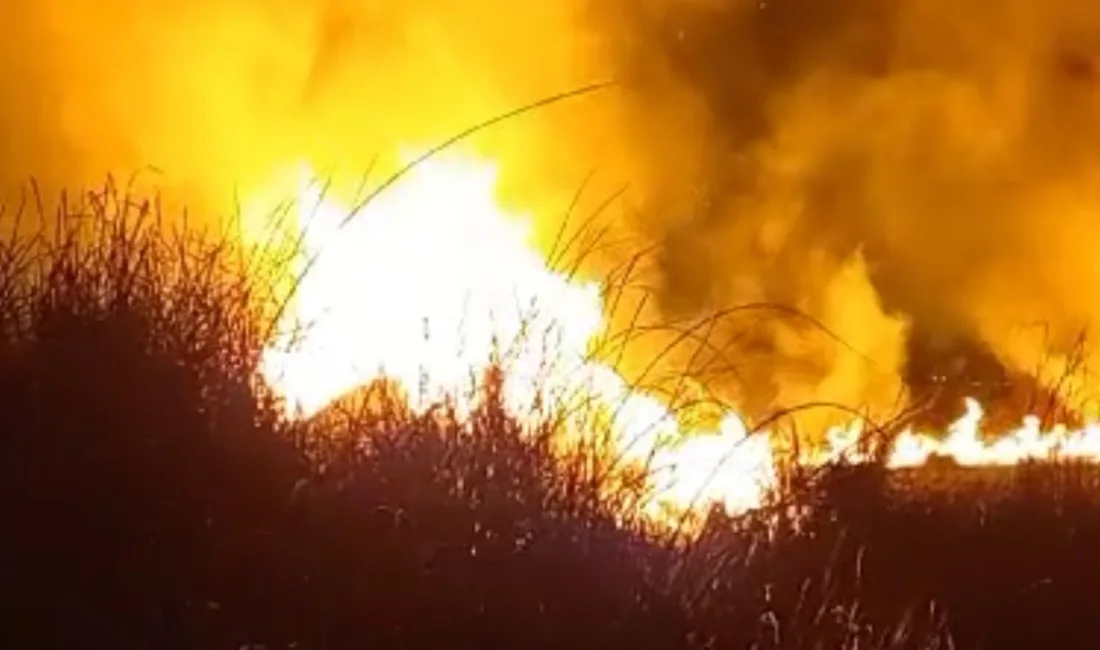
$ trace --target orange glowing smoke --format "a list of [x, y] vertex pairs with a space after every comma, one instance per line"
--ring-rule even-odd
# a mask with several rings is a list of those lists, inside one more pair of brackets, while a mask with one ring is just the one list
[[[767, 435], [750, 436], [745, 421], [735, 413], [726, 414], [716, 431], [683, 431], [671, 409], [653, 396], [632, 390], [615, 369], [590, 357], [589, 345], [605, 328], [601, 287], [552, 270], [528, 239], [528, 216], [507, 213], [495, 199], [496, 168], [488, 162], [452, 155], [423, 162], [345, 221], [352, 210], [327, 196], [317, 183], [303, 182], [297, 202], [306, 253], [317, 258], [301, 280], [291, 315], [265, 354], [263, 372], [297, 417], [309, 417], [336, 399], [381, 376], [399, 382], [417, 411], [448, 398], [460, 408], [469, 408], [486, 369], [499, 362], [505, 370], [503, 393], [507, 408], [520, 419], [542, 406], [593, 403], [614, 415], [609, 425], [617, 452], [629, 460], [648, 461], [654, 490], [652, 508], [660, 513], [722, 503], [731, 513], [759, 506], [778, 480], [773, 451]], [[900, 435], [887, 461], [896, 467], [920, 465], [934, 455], [947, 455], [966, 465], [1007, 464], [1059, 454], [1100, 460], [1100, 429], [1040, 431], [1037, 419], [1028, 419], [1020, 431], [989, 445], [980, 441], [981, 407], [973, 400], [943, 440], [910, 432]], [[805, 460], [817, 464], [844, 455], [859, 460], [848, 448], [863, 427], [858, 423], [828, 433], [829, 447]]]

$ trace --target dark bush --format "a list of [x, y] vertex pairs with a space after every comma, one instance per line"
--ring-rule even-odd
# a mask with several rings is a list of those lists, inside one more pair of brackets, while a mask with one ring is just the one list
[[65, 206], [49, 232], [0, 245], [0, 392], [0, 648], [452, 648], [927, 648], [950, 647], [949, 626], [960, 648], [1090, 647], [1091, 605], [1100, 595], [1095, 549], [1100, 526], [1096, 479], [1090, 468], [1025, 468], [994, 486], [935, 488], [927, 472], [913, 478], [872, 467], [829, 467], [759, 512], [733, 518], [715, 510], [698, 538], [674, 541], [630, 515], [640, 487], [626, 481], [612, 491], [599, 462], [583, 449], [566, 458], [552, 452], [553, 422], [526, 428], [505, 413], [494, 390], [499, 378], [487, 377], [480, 406], [467, 418], [445, 405], [414, 414], [381, 383], [304, 422], [286, 419], [278, 401], [255, 377], [274, 304], [261, 270], [270, 266], [230, 247], [226, 235], [165, 227], [151, 206], [110, 187], [77, 206]]

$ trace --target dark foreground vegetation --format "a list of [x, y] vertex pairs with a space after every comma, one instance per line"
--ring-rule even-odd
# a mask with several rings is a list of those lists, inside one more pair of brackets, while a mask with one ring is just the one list
[[59, 231], [32, 245], [13, 237], [0, 251], [0, 649], [449, 648], [567, 649], [978, 648], [993, 649], [1094, 648], [1100, 590], [1100, 492], [1092, 472], [1067, 468], [1028, 468], [992, 490], [920, 491], [871, 468], [834, 468], [783, 495], [785, 503], [813, 507], [797, 522], [780, 517], [783, 507], [736, 520], [715, 516], [697, 542], [677, 545], [620, 517], [627, 498], [601, 490], [596, 466], [583, 458], [553, 461], [541, 436], [524, 436], [490, 396], [467, 428], [445, 412], [415, 417], [397, 408], [336, 412], [310, 423], [291, 423], [253, 378], [264, 335], [264, 300], [233, 253], [214, 240], [169, 231], [116, 194], [111, 201], [85, 203], [91, 219], [64, 217]]

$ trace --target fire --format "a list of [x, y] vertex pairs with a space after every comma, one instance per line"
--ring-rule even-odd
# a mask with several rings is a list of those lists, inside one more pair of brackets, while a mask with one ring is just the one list
[[413, 408], [424, 408], [455, 392], [465, 392], [498, 347], [520, 340], [526, 330], [544, 337], [544, 350], [529, 344], [512, 356], [507, 395], [516, 409], [531, 405], [536, 396], [529, 392], [546, 361], [559, 365], [583, 353], [588, 340], [599, 330], [601, 318], [599, 288], [596, 284], [576, 284], [547, 271], [540, 257], [527, 244], [526, 222], [501, 212], [494, 201], [495, 169], [486, 163], [430, 161], [413, 170], [409, 176], [362, 207], [344, 227], [340, 227], [352, 210], [326, 198], [319, 183], [304, 182], [298, 206], [304, 221], [304, 252], [317, 258], [296, 289], [295, 322], [302, 327], [300, 340], [290, 346], [273, 346], [267, 355], [268, 372], [295, 409], [308, 417], [339, 396], [381, 375], [397, 381], [411, 396]]
[[749, 436], [744, 423], [733, 413], [725, 418], [716, 432], [681, 433], [674, 412], [654, 397], [632, 390], [614, 369], [591, 358], [589, 345], [604, 329], [601, 286], [551, 270], [530, 241], [527, 215], [510, 214], [498, 205], [495, 194], [496, 168], [482, 161], [453, 157], [428, 160], [345, 220], [353, 210], [327, 197], [320, 184], [306, 181], [298, 192], [305, 253], [316, 258], [299, 282], [292, 317], [265, 353], [263, 373], [299, 418], [313, 415], [337, 398], [381, 376], [397, 382], [409, 396], [409, 406], [418, 411], [449, 398], [461, 409], [472, 405], [480, 379], [493, 362], [505, 366], [503, 394], [508, 409], [519, 417], [537, 412], [540, 404], [586, 406], [569, 412], [591, 412], [592, 406], [610, 414], [615, 451], [626, 460], [645, 461], [653, 468], [654, 508], [698, 502], [722, 502], [737, 510], [758, 505], [775, 479], [770, 447], [764, 438]]
[[980, 435], [983, 410], [976, 400], [966, 399], [966, 413], [950, 426], [946, 437], [941, 439], [906, 431], [896, 440], [888, 461], [891, 467], [912, 467], [922, 465], [934, 456], [946, 457], [963, 466], [1005, 466], [1018, 464], [1025, 461], [1036, 461], [1057, 458], [1072, 460], [1100, 461], [1100, 424], [1091, 424], [1074, 431], [1059, 424], [1048, 431], [1042, 430], [1039, 418], [1032, 415], [1025, 418], [1022, 426], [992, 442], [981, 441]]
[[[300, 280], [291, 314], [264, 356], [263, 375], [285, 398], [296, 417], [310, 417], [337, 398], [381, 376], [397, 382], [409, 397], [409, 407], [419, 411], [448, 398], [461, 409], [471, 407], [484, 372], [495, 362], [505, 367], [503, 394], [507, 408], [518, 417], [536, 413], [541, 405], [576, 405], [579, 400], [612, 415], [608, 424], [617, 455], [650, 466], [654, 496], [648, 512], [686, 512], [700, 505], [721, 504], [734, 513], [759, 506], [778, 482], [775, 456], [767, 435], [752, 435], [743, 419], [731, 411], [713, 431], [682, 431], [674, 411], [656, 397], [632, 389], [614, 368], [591, 357], [589, 347], [605, 328], [601, 285], [552, 270], [530, 240], [528, 215], [510, 213], [499, 205], [495, 194], [496, 168], [489, 162], [452, 155], [428, 160], [356, 211], [327, 195], [319, 184], [305, 179], [299, 189], [298, 205], [305, 253], [316, 258]], [[1040, 431], [1038, 418], [1028, 418], [1019, 431], [990, 444], [980, 441], [981, 408], [973, 399], [944, 439], [907, 431], [898, 437], [887, 460], [891, 467], [918, 466], [937, 454], [967, 465], [1005, 465], [1057, 455], [1100, 460], [1100, 424], [1077, 431]], [[862, 460], [849, 448], [863, 426], [858, 422], [828, 433], [829, 448], [803, 460], [819, 464], [842, 456]]]

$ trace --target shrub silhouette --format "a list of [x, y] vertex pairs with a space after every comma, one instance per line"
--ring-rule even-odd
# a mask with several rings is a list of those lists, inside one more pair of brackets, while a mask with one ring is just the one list
[[3, 484], [8, 525], [4, 525], [5, 610], [11, 613], [9, 639], [21, 647], [134, 647], [203, 645], [204, 628], [217, 626], [216, 611], [247, 601], [248, 611], [264, 598], [246, 591], [272, 569], [262, 565], [263, 536], [272, 535], [294, 482], [307, 476], [307, 468], [264, 399], [250, 387], [256, 349], [249, 321], [256, 306], [247, 284], [227, 282], [228, 253], [190, 234], [167, 238], [151, 217], [112, 190], [83, 206], [98, 213], [63, 212], [56, 231], [28, 243], [14, 240], [5, 248], [0, 309], [5, 319], [0, 362], [0, 409], [3, 413]]
[[876, 467], [826, 467], [779, 494], [774, 506], [737, 518], [715, 511], [697, 539], [675, 541], [631, 515], [644, 485], [609, 481], [598, 445], [563, 457], [551, 451], [554, 421], [523, 427], [501, 407], [498, 375], [488, 373], [478, 407], [466, 417], [446, 404], [416, 414], [384, 382], [370, 385], [306, 422], [285, 418], [280, 401], [255, 379], [274, 301], [259, 262], [227, 245], [227, 234], [169, 229], [151, 206], [110, 185], [78, 205], [65, 205], [49, 233], [8, 240], [0, 253], [0, 648], [396, 648], [481, 647], [734, 649], [885, 648], [976, 648], [1091, 647], [1091, 604], [1100, 594], [1094, 549], [1100, 530], [1096, 475], [1090, 468], [1033, 466], [986, 486], [934, 490], [935, 475], [895, 475]]
[[79, 207], [65, 206], [56, 231], [29, 244], [13, 240], [4, 250], [4, 337], [0, 351], [3, 427], [4, 536], [3, 645], [22, 647], [339, 647], [356, 646], [429, 647], [461, 640], [488, 646], [543, 645], [613, 646], [682, 638], [682, 616], [672, 600], [648, 588], [631, 540], [593, 494], [586, 501], [556, 477], [544, 437], [525, 436], [491, 391], [468, 420], [445, 408], [418, 416], [389, 401], [382, 412], [333, 413], [306, 423], [287, 422], [274, 399], [255, 380], [264, 329], [261, 315], [272, 311], [226, 242], [189, 233], [172, 235], [115, 187]]

